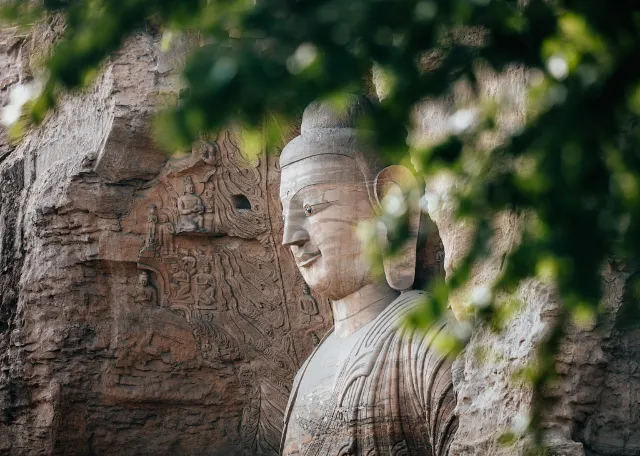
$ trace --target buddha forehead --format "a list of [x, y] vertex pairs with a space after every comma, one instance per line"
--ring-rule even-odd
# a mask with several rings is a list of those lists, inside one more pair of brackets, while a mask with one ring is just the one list
[[333, 184], [347, 188], [353, 188], [364, 184], [364, 177], [354, 158], [345, 155], [333, 154], [319, 154], [290, 163], [281, 169], [281, 175], [280, 196], [283, 201], [290, 199], [301, 190], [329, 184]]

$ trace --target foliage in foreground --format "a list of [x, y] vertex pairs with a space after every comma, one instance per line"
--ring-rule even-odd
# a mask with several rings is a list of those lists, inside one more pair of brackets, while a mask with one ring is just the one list
[[[532, 277], [556, 283], [564, 309], [551, 340], [541, 348], [539, 361], [530, 378], [539, 392], [553, 375], [553, 356], [562, 335], [562, 324], [569, 316], [592, 317], [597, 311], [601, 295], [600, 267], [611, 257], [626, 260], [640, 250], [640, 136], [637, 119], [640, 112], [640, 12], [633, 1], [573, 0], [515, 2], [506, 0], [259, 0], [220, 1], [216, 0], [46, 0], [35, 8], [17, 0], [5, 7], [5, 14], [24, 19], [26, 13], [59, 11], [66, 15], [67, 29], [47, 64], [48, 75], [40, 95], [30, 106], [29, 116], [38, 123], [53, 106], [60, 90], [86, 85], [102, 61], [118, 48], [126, 37], [144, 27], [162, 31], [164, 38], [197, 31], [205, 45], [193, 52], [183, 73], [189, 89], [176, 108], [158, 119], [162, 141], [174, 150], [186, 146], [203, 131], [214, 130], [234, 118], [261, 129], [267, 112], [286, 118], [296, 117], [307, 103], [321, 97], [339, 101], [342, 94], [359, 91], [374, 67], [386, 82], [388, 92], [370, 126], [380, 134], [384, 153], [397, 162], [410, 156], [424, 175], [446, 169], [462, 182], [458, 196], [458, 216], [472, 219], [477, 226], [475, 247], [463, 265], [449, 278], [447, 287], [434, 283], [429, 313], [435, 316], [445, 308], [451, 291], [464, 284], [474, 260], [486, 253], [494, 214], [512, 208], [532, 214], [519, 246], [507, 257], [503, 272], [489, 296], [512, 291], [523, 278]], [[497, 130], [496, 120], [505, 106], [480, 102], [457, 112], [449, 136], [440, 145], [425, 147], [406, 139], [413, 107], [427, 97], [448, 96], [459, 81], [477, 91], [478, 68], [498, 72], [518, 66], [525, 68], [529, 101], [526, 124], [495, 147], [484, 147], [480, 137]], [[502, 314], [497, 302], [475, 311], [489, 322]], [[531, 419], [534, 428], [541, 415], [538, 408]], [[494, 166], [499, 161], [513, 166]]]

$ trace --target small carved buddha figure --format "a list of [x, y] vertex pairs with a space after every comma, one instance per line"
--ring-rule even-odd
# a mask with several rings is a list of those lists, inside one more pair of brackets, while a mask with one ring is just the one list
[[184, 194], [178, 198], [177, 204], [179, 215], [179, 220], [177, 230], [178, 233], [183, 232], [194, 232], [203, 230], [205, 207], [200, 197], [195, 192], [195, 185], [190, 177], [184, 177]]
[[138, 304], [149, 306], [153, 306], [157, 305], [157, 292], [154, 286], [149, 283], [149, 277], [147, 271], [143, 271], [139, 273], [138, 284], [134, 301]]
[[373, 107], [365, 97], [353, 97], [343, 112], [336, 112], [328, 104], [312, 103], [304, 112], [300, 135], [287, 145], [281, 155], [281, 197], [284, 219], [283, 245], [290, 248], [302, 276], [313, 291], [331, 299], [335, 327], [319, 344], [296, 375], [285, 417], [282, 450], [284, 456], [302, 455], [306, 456], [375, 455], [447, 456], [457, 422], [449, 359], [433, 346], [452, 322], [443, 320], [419, 332], [403, 326], [403, 317], [419, 305], [422, 293], [410, 289], [415, 275], [416, 241], [410, 237], [400, 258], [384, 261], [385, 277], [378, 277], [365, 257], [356, 229], [361, 222], [374, 221], [386, 193], [404, 185], [401, 180], [414, 177], [406, 168], [395, 166], [382, 169], [376, 156], [373, 133], [357, 129], [358, 120]]
[[193, 303], [194, 301], [191, 291], [191, 277], [188, 271], [189, 265], [184, 261], [182, 271], [177, 264], [173, 265], [172, 286], [175, 291], [174, 301], [178, 302], [185, 303]]
[[314, 297], [310, 295], [310, 291], [309, 286], [305, 283], [303, 290], [303, 295], [299, 299], [300, 310], [304, 315], [308, 317], [307, 323], [311, 324], [311, 317], [318, 316], [319, 312], [318, 306], [317, 302]]
[[214, 305], [215, 301], [215, 279], [211, 272], [211, 265], [207, 262], [202, 266], [202, 271], [195, 275], [194, 277], [196, 285], [196, 305], [203, 307], [212, 307], [215, 311], [216, 309]]
[[147, 248], [155, 248], [157, 242], [157, 238], [156, 233], [158, 221], [158, 213], [156, 204], [151, 204], [148, 208], [148, 230], [146, 244]]
[[160, 222], [158, 226], [158, 235], [160, 243], [160, 252], [165, 255], [169, 254], [173, 254], [175, 252], [173, 235], [175, 234], [174, 226], [169, 220], [168, 214], [162, 213], [160, 215]]
[[206, 212], [214, 212], [215, 190], [215, 183], [210, 180], [205, 183], [205, 187], [204, 191], [202, 195], [204, 199], [204, 203]]

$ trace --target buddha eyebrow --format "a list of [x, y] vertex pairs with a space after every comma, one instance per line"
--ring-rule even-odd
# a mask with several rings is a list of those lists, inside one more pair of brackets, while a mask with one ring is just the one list
[[325, 204], [330, 204], [339, 202], [339, 200], [332, 200], [328, 201], [322, 201], [305, 205], [306, 206], [312, 207], [319, 206]]
[[[291, 199], [295, 198], [299, 193], [305, 191], [306, 189], [320, 185], [333, 185], [337, 186], [341, 188], [346, 188], [348, 189], [353, 187], [354, 188], [359, 186], [359, 183], [345, 182], [337, 182], [328, 181], [324, 182], [316, 182], [308, 184], [303, 187], [299, 189], [292, 195], [291, 194]], [[289, 196], [290, 190], [287, 190], [286, 196]]]
[[[298, 194], [308, 188], [313, 187], [318, 185], [331, 184], [331, 182], [316, 182], [318, 183], [309, 184], [299, 189], [292, 195], [291, 194], [291, 199], [295, 198]], [[290, 191], [287, 191], [287, 197], [288, 195]]]

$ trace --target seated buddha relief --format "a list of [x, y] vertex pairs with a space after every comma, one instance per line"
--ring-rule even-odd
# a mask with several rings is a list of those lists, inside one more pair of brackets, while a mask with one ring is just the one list
[[283, 245], [290, 249], [307, 286], [331, 300], [334, 327], [305, 362], [296, 376], [286, 412], [281, 449], [284, 456], [394, 455], [429, 456], [447, 455], [457, 424], [451, 374], [451, 359], [435, 347], [437, 341], [455, 320], [447, 318], [421, 330], [409, 329], [403, 319], [423, 302], [423, 292], [411, 289], [415, 270], [416, 242], [410, 239], [399, 258], [384, 262], [385, 275], [381, 277], [365, 257], [364, 248], [356, 232], [359, 224], [373, 221], [381, 211], [381, 203], [387, 193], [405, 187], [402, 181], [412, 174], [401, 166], [383, 167], [376, 152], [374, 133], [358, 129], [359, 120], [374, 108], [367, 98], [353, 96], [343, 110], [337, 111], [331, 105], [315, 102], [304, 111], [300, 135], [285, 147], [281, 155], [281, 198], [284, 222]]

